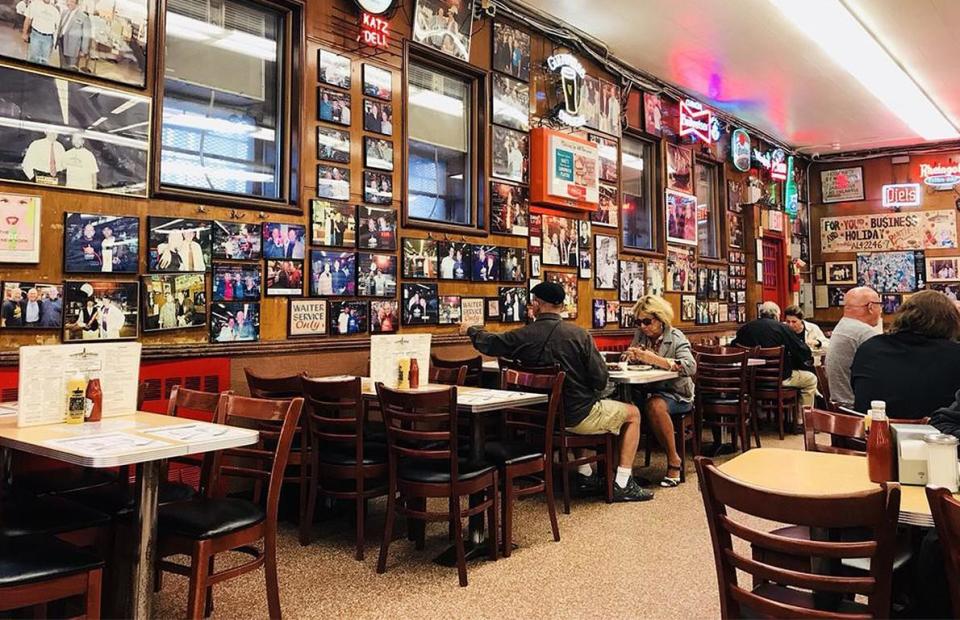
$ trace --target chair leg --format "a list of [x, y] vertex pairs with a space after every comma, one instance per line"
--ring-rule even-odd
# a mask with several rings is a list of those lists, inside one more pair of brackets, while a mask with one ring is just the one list
[[264, 563], [269, 616], [271, 620], [280, 620], [282, 615], [281, 604], [279, 594], [279, 584], [277, 564], [277, 556], [276, 531], [270, 531], [268, 530], [264, 538], [264, 549], [265, 561]]
[[616, 459], [616, 448], [613, 434], [607, 434], [605, 444], [605, 465], [606, 499], [606, 503], [613, 503], [614, 468], [614, 463]]
[[[415, 549], [422, 550], [425, 548], [425, 537], [426, 521], [420, 520], [414, 520], [408, 524], [408, 528], [412, 530], [413, 534], [413, 539], [415, 543]], [[426, 511], [427, 502], [425, 497], [417, 497], [408, 500], [408, 505], [411, 505], [413, 509], [422, 512]]]
[[741, 452], [744, 453], [750, 449], [750, 442], [746, 424], [746, 417], [741, 408], [741, 415], [739, 416], [737, 428], [740, 437], [741, 445]]
[[311, 465], [309, 468], [309, 480], [307, 483], [307, 492], [306, 505], [301, 507], [301, 511], [299, 527], [299, 541], [301, 545], [308, 545], [312, 540], [313, 524], [316, 514], [316, 505], [319, 482], [319, 454], [315, 451], [311, 451]]
[[356, 540], [355, 559], [361, 562], [364, 558], [365, 534], [365, 522], [366, 502], [365, 498], [358, 494], [355, 504], [356, 517], [355, 518], [355, 532]]
[[562, 493], [564, 509], [564, 514], [570, 514], [570, 502], [571, 504], [569, 478], [570, 474], [568, 460], [567, 448], [561, 446], [560, 450], [561, 472], [561, 477]]
[[681, 483], [685, 483], [686, 440], [686, 431], [687, 427], [685, 422], [685, 418], [681, 418], [680, 423], [675, 429], [675, 439], [677, 443], [677, 447], [680, 458], [680, 479]]
[[201, 541], [194, 547], [191, 559], [189, 581], [189, 587], [187, 617], [193, 620], [202, 620], [205, 611], [207, 591], [208, 562], [209, 554], [208, 549], [209, 541]]
[[509, 558], [512, 550], [512, 536], [513, 514], [515, 506], [514, 487], [513, 488], [514, 480], [513, 476], [509, 475], [509, 464], [504, 471], [503, 483], [502, 520], [502, 554], [504, 558]]
[[101, 618], [102, 568], [87, 572], [87, 590], [85, 598], [85, 617], [90, 619]]
[[493, 485], [487, 490], [491, 495], [492, 504], [487, 511], [487, 516], [489, 523], [489, 527], [487, 531], [488, 541], [488, 552], [490, 561], [496, 561], [498, 558], [498, 545], [497, 534], [499, 530], [500, 507], [499, 484], [499, 472], [494, 469], [493, 476]]
[[784, 439], [784, 405], [782, 401], [777, 401], [777, 406], [776, 411], [779, 434], [779, 439], [782, 440]]
[[548, 510], [554, 541], [560, 542], [560, 536], [556, 511], [555, 499], [553, 485], [553, 470], [549, 461], [549, 457], [545, 457], [544, 468], [545, 492]]
[[307, 451], [302, 451], [300, 463], [298, 467], [299, 481], [299, 524], [301, 543], [303, 545], [304, 529], [307, 513], [307, 506], [309, 495], [309, 486], [313, 475], [311, 464], [312, 455]]
[[391, 488], [388, 494], [386, 515], [383, 538], [382, 538], [376, 572], [381, 574], [386, 571], [386, 561], [389, 546], [393, 536], [396, 505], [396, 493], [395, 489]]
[[467, 579], [462, 520], [460, 512], [460, 504], [459, 497], [451, 497], [449, 501], [449, 508], [450, 514], [454, 516], [453, 526], [455, 538], [454, 542], [456, 551], [459, 582], [461, 587], [467, 587]]
[[652, 431], [648, 426], [646, 429], [645, 440], [645, 446], [644, 467], [649, 467], [651, 463], [652, 443]]
[[[213, 612], [213, 590], [212, 585], [208, 585], [206, 591], [206, 602], [204, 608], [204, 616], [209, 617]], [[208, 562], [207, 575], [212, 576], [215, 572], [214, 556], [210, 555]]]

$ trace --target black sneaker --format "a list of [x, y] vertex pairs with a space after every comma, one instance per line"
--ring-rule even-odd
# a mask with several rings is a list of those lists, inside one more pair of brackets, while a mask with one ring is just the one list
[[625, 488], [620, 486], [614, 482], [614, 502], [620, 502], [647, 501], [654, 498], [654, 493], [647, 489], [641, 488], [631, 476]]
[[574, 489], [576, 494], [580, 496], [588, 496], [601, 494], [604, 490], [604, 484], [601, 478], [598, 474], [593, 474], [589, 476], [584, 475], [576, 471], [573, 475]]

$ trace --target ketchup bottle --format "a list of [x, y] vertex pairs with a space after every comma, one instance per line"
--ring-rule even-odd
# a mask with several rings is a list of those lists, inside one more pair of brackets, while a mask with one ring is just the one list
[[417, 389], [419, 386], [419, 370], [418, 363], [416, 358], [411, 358], [410, 362], [409, 379], [410, 389]]
[[85, 422], [97, 422], [101, 420], [102, 416], [102, 390], [98, 378], [93, 378], [88, 383], [86, 388], [85, 397], [88, 402], [89, 409], [85, 417]]
[[893, 448], [889, 421], [886, 415], [886, 404], [882, 401], [872, 401], [869, 415], [871, 420], [867, 451], [867, 458], [870, 481], [877, 483], [894, 480], [893, 465]]

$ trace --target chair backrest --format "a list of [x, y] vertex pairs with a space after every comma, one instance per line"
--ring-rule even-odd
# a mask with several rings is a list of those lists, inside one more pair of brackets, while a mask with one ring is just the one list
[[244, 368], [250, 396], [254, 398], [286, 400], [301, 396], [301, 388], [300, 375], [280, 376], [271, 377], [259, 375], [248, 368]]
[[323, 378], [302, 376], [301, 381], [306, 413], [303, 425], [307, 430], [312, 449], [323, 450], [324, 445], [338, 444], [353, 447], [358, 467], [362, 466], [363, 457], [364, 409], [362, 395], [361, 377], [328, 380]]
[[694, 378], [696, 395], [701, 401], [715, 399], [719, 397], [730, 398], [747, 393], [748, 370], [747, 361], [748, 352], [744, 350], [724, 354], [716, 353], [697, 353], [697, 372]]
[[[193, 390], [176, 385], [172, 388], [168, 402], [167, 415], [178, 417], [184, 417], [192, 419], [201, 419], [205, 421], [213, 421], [219, 402], [221, 394]], [[233, 392], [224, 392], [231, 395]]]
[[431, 372], [435, 368], [459, 369], [462, 365], [467, 367], [466, 375], [464, 383], [457, 385], [463, 385], [480, 387], [482, 382], [483, 366], [483, 360], [482, 356], [478, 355], [474, 357], [460, 360], [448, 360], [437, 357], [435, 354], [431, 354]]
[[691, 344], [691, 346], [695, 353], [710, 353], [715, 354], [720, 353], [721, 347], [716, 345], [712, 345], [697, 343]]
[[[848, 495], [810, 496], [780, 493], [750, 486], [726, 475], [704, 457], [696, 457], [695, 461], [713, 546], [723, 619], [744, 617], [747, 610], [760, 617], [859, 618], [864, 616], [836, 611], [819, 611], [814, 606], [810, 590], [837, 594], [858, 594], [866, 597], [870, 617], [889, 617], [895, 535], [900, 505], [900, 489], [897, 483], [882, 483], [878, 489]], [[750, 546], [771, 555], [785, 554], [802, 558], [823, 559], [838, 564], [844, 558], [868, 558], [870, 569], [865, 575], [822, 574], [821, 562], [811, 562], [810, 570], [787, 569], [750, 557]], [[741, 519], [739, 513], [779, 523], [810, 527], [812, 531], [830, 530], [830, 535], [844, 533], [843, 542], [781, 536], [757, 528], [755, 520]], [[769, 582], [763, 589], [751, 589], [738, 584], [738, 569], [757, 580]], [[779, 593], [792, 596], [789, 604], [773, 598]], [[733, 537], [746, 541], [749, 545], [733, 544]], [[728, 507], [739, 514], [728, 514]]]
[[926, 492], [936, 528], [945, 563], [948, 586], [951, 596], [954, 617], [960, 617], [960, 502], [950, 494], [949, 489], [927, 487]]
[[546, 407], [540, 406], [508, 409], [504, 412], [503, 419], [506, 430], [512, 434], [524, 434], [530, 443], [542, 444], [546, 455], [553, 455], [553, 439], [555, 423], [562, 406], [562, 392], [565, 375], [564, 371], [541, 373], [520, 371], [513, 369], [501, 370], [501, 389], [510, 391], [531, 392], [549, 395]]
[[[817, 409], [804, 409], [803, 413], [804, 425], [804, 436], [805, 450], [810, 451], [865, 456], [865, 426], [863, 417], [838, 413]], [[831, 441], [830, 445], [817, 443], [816, 436], [819, 432], [830, 435]], [[864, 450], [856, 449], [851, 445], [864, 445]]]
[[467, 377], [468, 368], [465, 364], [455, 368], [451, 367], [442, 367], [431, 363], [429, 374], [429, 382], [433, 384], [441, 384], [459, 386], [463, 386]]
[[784, 346], [780, 346], [767, 348], [761, 347], [756, 347], [750, 351], [749, 356], [753, 358], [765, 360], [765, 364], [753, 368], [754, 385], [773, 386], [779, 386], [783, 378], [784, 360]]
[[830, 392], [828, 376], [825, 365], [823, 363], [813, 368], [817, 378], [817, 389], [823, 397], [825, 402], [829, 405], [832, 401]]

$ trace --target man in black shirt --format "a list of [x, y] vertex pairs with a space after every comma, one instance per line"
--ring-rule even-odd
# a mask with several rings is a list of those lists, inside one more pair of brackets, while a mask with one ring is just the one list
[[640, 411], [635, 405], [599, 398], [610, 377], [605, 362], [588, 332], [572, 323], [561, 321], [565, 293], [563, 287], [556, 283], [544, 282], [531, 289], [531, 305], [537, 320], [521, 328], [503, 333], [486, 332], [481, 326], [461, 326], [461, 331], [469, 336], [475, 348], [483, 354], [509, 358], [524, 364], [541, 366], [557, 363], [566, 375], [563, 388], [565, 421], [571, 433], [588, 435], [610, 433], [622, 435], [619, 464], [614, 485], [614, 500], [619, 501], [640, 501], [652, 499], [653, 493], [640, 487], [632, 477], [632, 468], [638, 447], [640, 426]]

